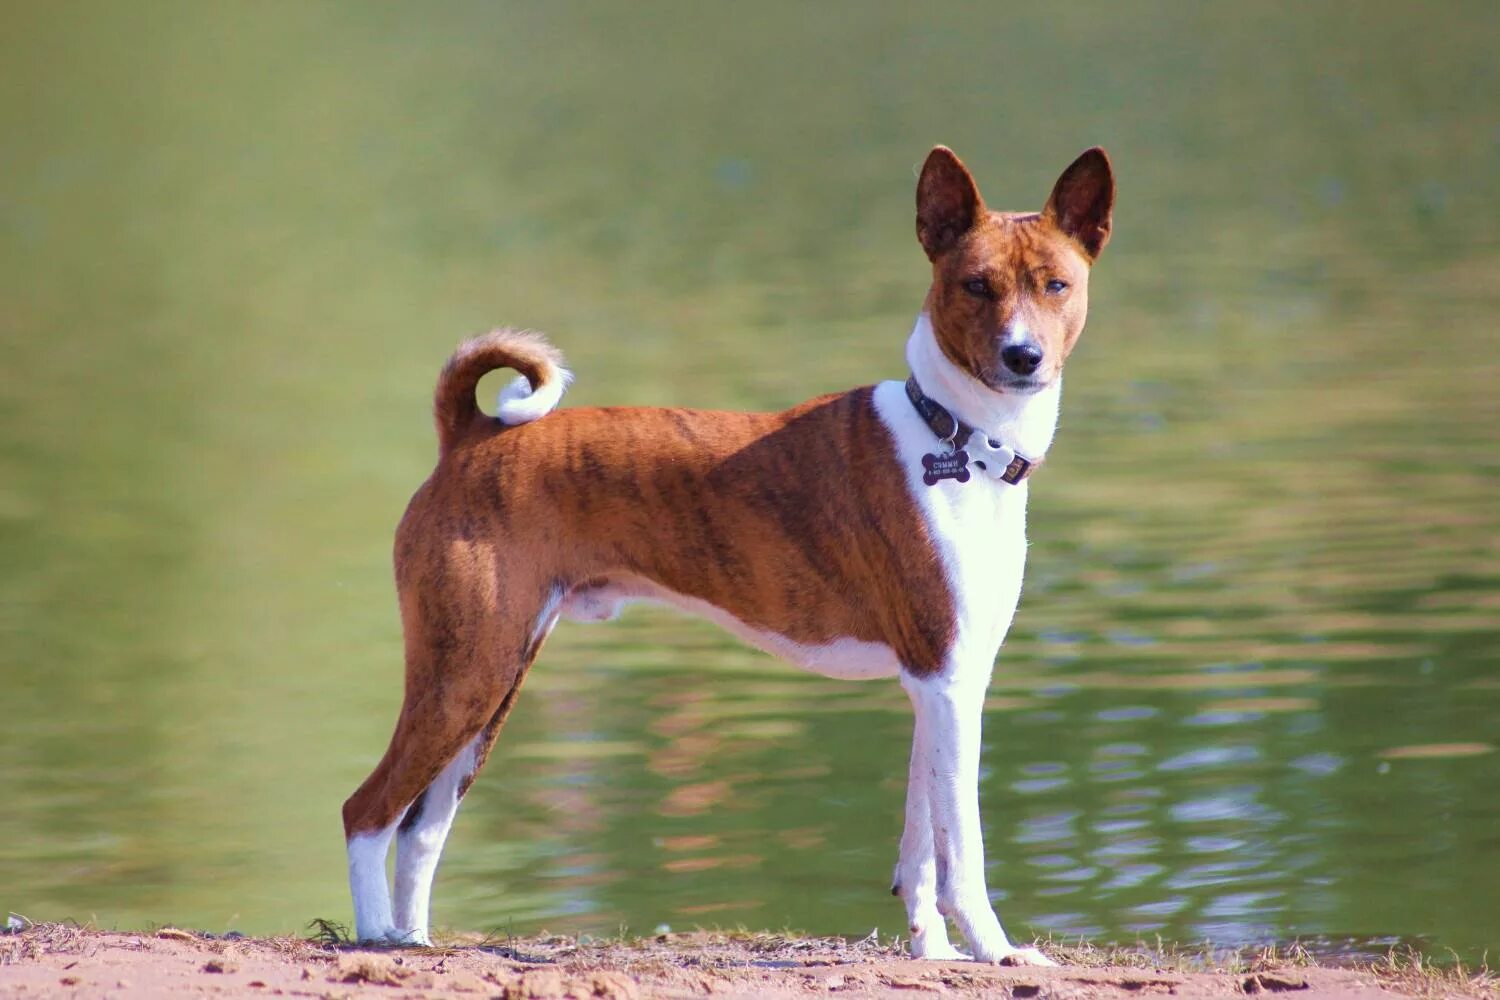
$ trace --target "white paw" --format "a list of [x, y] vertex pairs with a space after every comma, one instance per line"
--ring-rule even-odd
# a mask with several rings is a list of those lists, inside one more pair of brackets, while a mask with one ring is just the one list
[[974, 960], [983, 963], [994, 963], [998, 966], [1054, 966], [1058, 964], [1048, 958], [1035, 948], [1016, 948], [1002, 935], [997, 937], [987, 937], [976, 942], [970, 942], [974, 947]]
[[937, 942], [929, 944], [919, 944], [914, 941], [910, 950], [912, 959], [939, 961], [967, 961], [970, 957], [960, 952], [947, 941]]
[[354, 942], [357, 946], [375, 948], [389, 946], [400, 933], [393, 927], [375, 929], [368, 932], [362, 929], [357, 932]]
[[431, 947], [431, 942], [426, 930], [417, 930], [405, 931], [391, 927], [366, 934], [360, 934], [356, 942], [359, 946], [374, 948], [401, 947]]
[[946, 922], [940, 915], [933, 913], [930, 917], [914, 919], [910, 927], [912, 933], [909, 948], [912, 959], [942, 961], [965, 960], [969, 957], [958, 951], [948, 940]]
[[405, 931], [393, 929], [387, 933], [387, 944], [399, 947], [431, 947], [432, 945], [429, 935], [425, 929]]
[[1035, 948], [1018, 948], [1010, 947], [997, 958], [991, 960], [1003, 965], [1016, 966], [1056, 967], [1057, 963], [1048, 958], [1039, 950]]

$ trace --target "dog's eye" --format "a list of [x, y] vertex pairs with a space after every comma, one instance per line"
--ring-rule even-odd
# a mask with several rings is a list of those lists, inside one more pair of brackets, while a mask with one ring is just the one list
[[1046, 293], [1054, 295], [1059, 294], [1064, 291], [1069, 287], [1067, 283], [1058, 279], [1051, 279], [1046, 283], [1045, 287]]
[[963, 285], [965, 291], [974, 296], [987, 299], [991, 297], [991, 292], [988, 284], [986, 280], [979, 277], [975, 277], [965, 281]]

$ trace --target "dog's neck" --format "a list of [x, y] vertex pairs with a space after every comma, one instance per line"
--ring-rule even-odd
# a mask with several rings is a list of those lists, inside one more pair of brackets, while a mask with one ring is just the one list
[[907, 344], [906, 357], [911, 371], [925, 394], [989, 437], [1012, 448], [1023, 457], [1033, 460], [1041, 458], [1050, 446], [1058, 423], [1061, 388], [1061, 374], [1046, 388], [1029, 395], [996, 392], [953, 363], [943, 352], [937, 341], [928, 313], [924, 310], [918, 317]]

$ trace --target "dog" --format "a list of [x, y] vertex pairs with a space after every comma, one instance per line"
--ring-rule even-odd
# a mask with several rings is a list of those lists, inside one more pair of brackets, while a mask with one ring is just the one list
[[[440, 373], [434, 396], [439, 462], [410, 503], [396, 533], [394, 557], [405, 648], [405, 697], [389, 746], [374, 770], [342, 807], [357, 938], [372, 943], [427, 945], [431, 883], [458, 805], [490, 753], [533, 660], [558, 619], [606, 621], [630, 600], [660, 601], [712, 619], [751, 644], [809, 670], [847, 679], [899, 678], [916, 714], [903, 830], [892, 890], [905, 904], [913, 958], [962, 959], [947, 935], [951, 918], [977, 961], [1052, 965], [1038, 949], [1012, 945], [992, 907], [986, 885], [978, 791], [982, 705], [995, 660], [1018, 603], [1023, 575], [1028, 479], [1053, 442], [1064, 366], [1085, 325], [1090, 268], [1110, 237], [1115, 186], [1110, 160], [1099, 147], [1085, 151], [1059, 176], [1041, 213], [989, 211], [969, 171], [952, 151], [939, 145], [925, 158], [916, 191], [918, 240], [932, 266], [932, 282], [905, 349], [911, 377], [817, 398], [777, 414], [657, 408], [556, 408], [569, 378], [558, 351], [538, 334], [504, 328], [462, 344]], [[502, 367], [518, 372], [490, 418], [476, 406], [480, 376]], [[393, 908], [384, 865], [393, 838], [397, 847]]]

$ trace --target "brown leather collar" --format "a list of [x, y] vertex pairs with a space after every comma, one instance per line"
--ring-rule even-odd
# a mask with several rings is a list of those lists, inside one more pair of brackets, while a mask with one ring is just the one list
[[[963, 448], [977, 430], [958, 419], [956, 415], [925, 394], [914, 376], [910, 376], [905, 384], [906, 394], [919, 415], [940, 441], [955, 450]], [[1015, 485], [1025, 480], [1042, 460], [1028, 460], [1016, 454], [1007, 467], [995, 477], [1008, 484]], [[991, 449], [1002, 448], [1002, 444], [983, 435], [983, 439]], [[986, 469], [985, 461], [978, 459], [970, 459], [980, 469]]]

